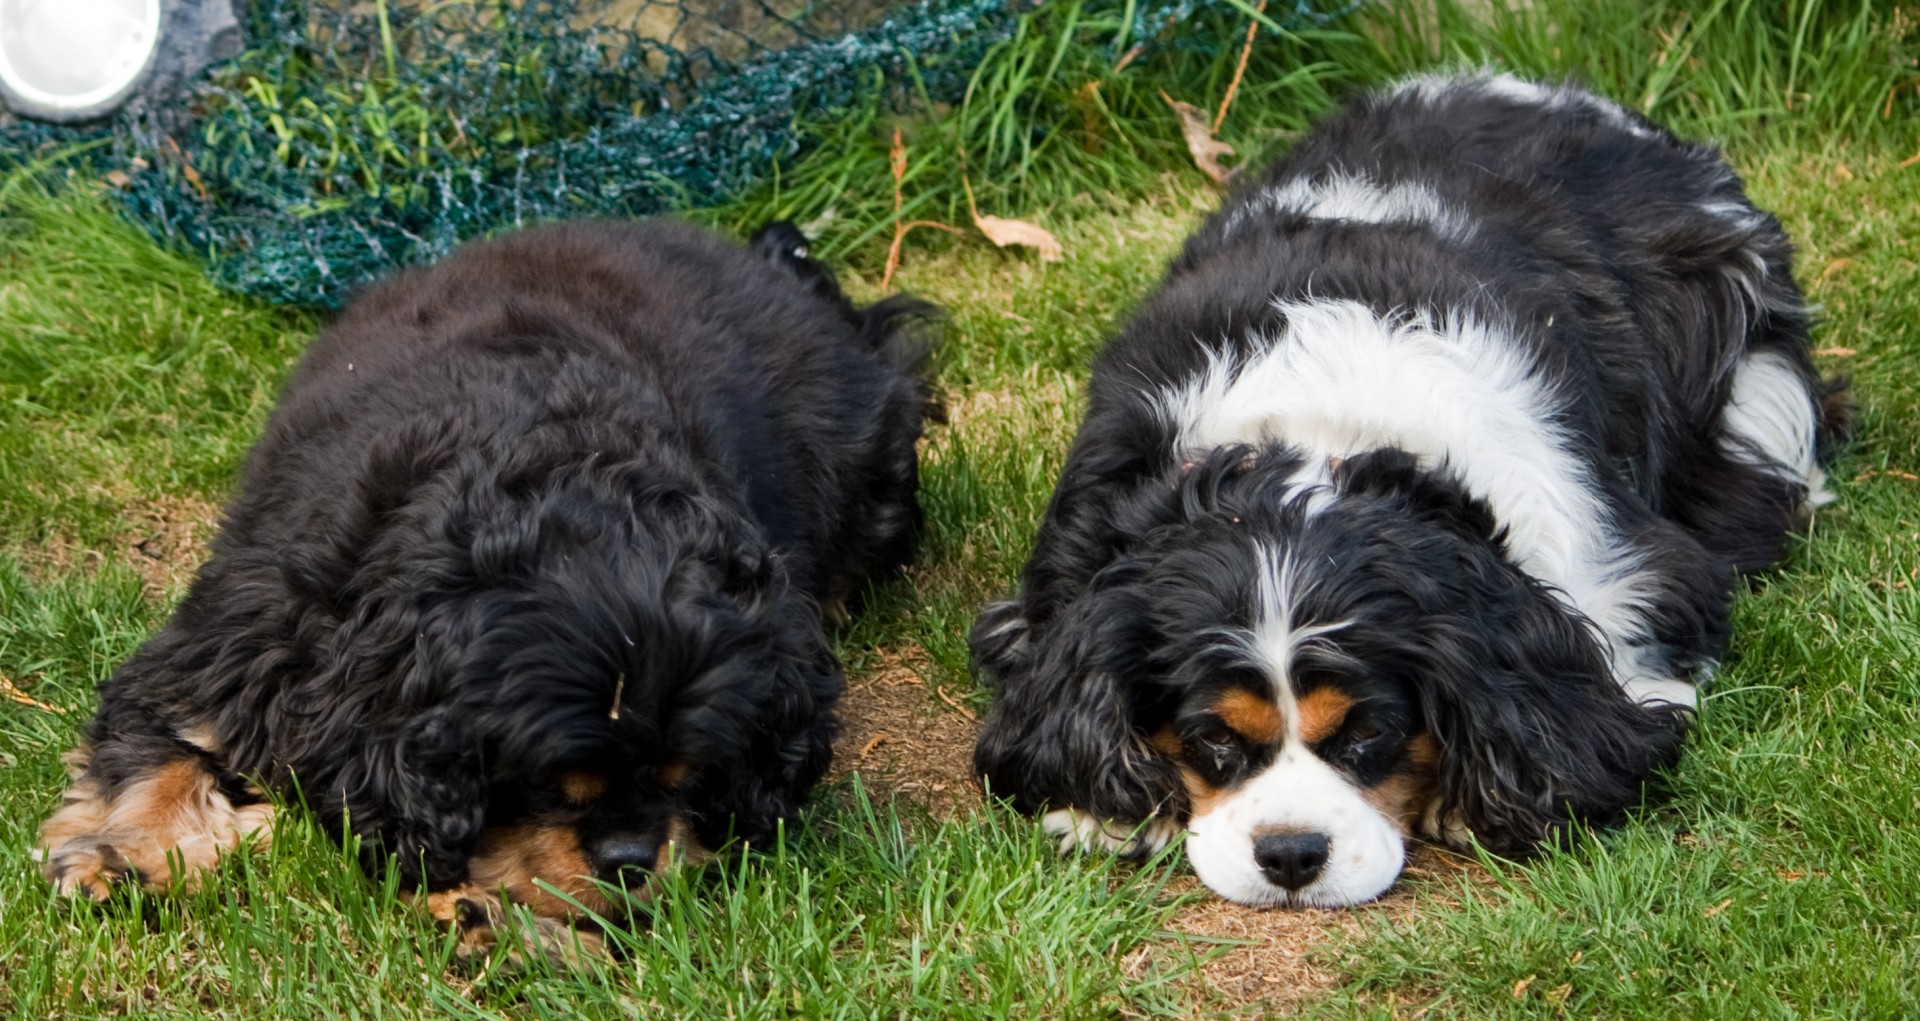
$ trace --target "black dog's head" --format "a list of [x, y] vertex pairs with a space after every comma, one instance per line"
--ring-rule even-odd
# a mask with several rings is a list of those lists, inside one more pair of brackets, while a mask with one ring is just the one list
[[1202, 880], [1227, 899], [1252, 904], [1346, 905], [1387, 890], [1402, 867], [1407, 836], [1473, 837], [1496, 852], [1524, 852], [1576, 817], [1603, 821], [1636, 799], [1642, 776], [1676, 756], [1685, 714], [1669, 706], [1637, 706], [1620, 691], [1585, 620], [1507, 559], [1493, 515], [1442, 472], [1422, 470], [1410, 454], [1384, 449], [1314, 472], [1289, 449], [1221, 450], [1160, 489], [1167, 495], [1141, 542], [1098, 574], [1078, 601], [1037, 635], [1019, 628], [1015, 603], [989, 612], [974, 632], [976, 660], [1000, 665], [1010, 684], [983, 732], [976, 763], [989, 782], [1031, 811], [1071, 808], [1107, 820], [1177, 819], [1188, 824], [1186, 850]]
[[658, 480], [658, 467], [611, 465], [557, 484], [460, 538], [461, 554], [417, 569], [446, 573], [446, 596], [406, 625], [411, 681], [424, 705], [404, 716], [393, 762], [374, 774], [394, 820], [357, 820], [363, 830], [391, 834], [396, 824], [415, 830], [381, 848], [437, 886], [461, 880], [531, 892], [537, 880], [553, 883], [591, 908], [601, 904], [586, 877], [639, 888], [660, 865], [727, 844], [766, 843], [778, 820], [795, 812], [827, 763], [840, 676], [813, 607], [794, 595], [776, 556], [755, 536], [740, 508]]

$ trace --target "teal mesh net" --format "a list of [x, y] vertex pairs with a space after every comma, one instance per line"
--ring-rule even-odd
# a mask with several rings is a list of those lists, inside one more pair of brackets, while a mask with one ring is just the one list
[[[249, 11], [248, 52], [215, 72], [195, 95], [168, 109], [128, 109], [111, 124], [84, 131], [20, 122], [5, 127], [0, 145], [16, 165], [55, 159], [113, 173], [129, 215], [163, 241], [203, 253], [221, 285], [281, 302], [337, 306], [352, 288], [397, 266], [430, 260], [465, 238], [532, 221], [588, 215], [640, 216], [720, 201], [806, 153], [810, 125], [875, 100], [902, 108], [957, 99], [982, 55], [1035, 9], [1027, 0], [603, 0], [597, 2], [349, 3], [255, 0]], [[1115, 48], [1231, 46], [1222, 26], [1243, 25], [1250, 8], [1243, 0], [1086, 0], [1124, 26], [1108, 43]], [[1320, 22], [1351, 9], [1351, 2], [1297, 0], [1268, 6], [1266, 17], [1291, 26]]]

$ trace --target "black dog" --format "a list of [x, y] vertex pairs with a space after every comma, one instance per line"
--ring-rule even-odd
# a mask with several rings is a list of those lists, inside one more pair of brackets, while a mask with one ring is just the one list
[[592, 911], [610, 908], [593, 879], [641, 885], [669, 854], [763, 840], [801, 805], [828, 762], [842, 675], [822, 633], [822, 613], [915, 554], [918, 527], [916, 442], [929, 406], [924, 347], [912, 328], [931, 308], [901, 297], [856, 311], [786, 223], [768, 226], [748, 251], [686, 224], [544, 226], [469, 247], [372, 289], [314, 342], [252, 453], [211, 555], [171, 620], [102, 686], [100, 711], [72, 759], [74, 784], [41, 833], [45, 874], [61, 891], [103, 897], [123, 877], [164, 885], [180, 863], [191, 873], [270, 821], [264, 791], [302, 795], [331, 826], [346, 821], [376, 863], [391, 856], [406, 883], [467, 892], [484, 905], [497, 890], [553, 919], [574, 909], [535, 883], [550, 882]]
[[1711, 147], [1692, 144], [1592, 93], [1500, 76], [1427, 77], [1359, 100], [1310, 133], [1206, 222], [1094, 368], [1089, 406], [1014, 600], [988, 607], [972, 632], [976, 665], [1005, 686], [975, 756], [993, 791], [1039, 813], [1064, 844], [1149, 851], [1188, 827], [1187, 852], [1201, 878], [1220, 895], [1249, 904], [1347, 905], [1379, 895], [1399, 875], [1409, 835], [1524, 852], [1574, 820], [1606, 824], [1639, 798], [1643, 779], [1676, 758], [1701, 684], [1725, 648], [1735, 575], [1777, 562], [1791, 527], [1827, 496], [1820, 466], [1847, 423], [1843, 388], [1815, 374], [1788, 240]]

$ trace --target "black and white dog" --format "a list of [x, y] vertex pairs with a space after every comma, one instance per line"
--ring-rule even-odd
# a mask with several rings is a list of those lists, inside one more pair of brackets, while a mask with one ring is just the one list
[[930, 308], [899, 298], [856, 310], [788, 224], [769, 225], [747, 249], [687, 224], [557, 224], [474, 245], [373, 288], [314, 342], [253, 451], [208, 560], [172, 619], [105, 683], [64, 803], [40, 831], [44, 872], [61, 891], [103, 898], [123, 878], [161, 885], [270, 825], [266, 792], [305, 796], [329, 826], [346, 821], [377, 863], [391, 854], [407, 884], [457, 892], [444, 917], [490, 917], [499, 893], [549, 919], [613, 909], [594, 880], [642, 885], [671, 852], [764, 840], [800, 806], [827, 764], [842, 676], [822, 630], [822, 612], [915, 555], [918, 531], [916, 443], [929, 407], [924, 344], [910, 326]]
[[1676, 759], [1697, 695], [1725, 647], [1736, 575], [1778, 562], [1794, 526], [1829, 497], [1820, 465], [1848, 423], [1843, 386], [1816, 375], [1787, 238], [1710, 146], [1690, 143], [1605, 99], [1573, 87], [1476, 74], [1420, 78], [1356, 101], [1311, 132], [1204, 224], [1094, 367], [1087, 412], [1013, 599], [987, 608], [971, 636], [977, 668], [1004, 687], [975, 754], [987, 783], [1073, 845], [1152, 851], [1182, 829], [1197, 874], [1222, 897], [1253, 905], [1347, 905], [1379, 896], [1400, 872], [1409, 835], [1522, 853], [1576, 820], [1603, 825], [1637, 802], [1645, 778]]

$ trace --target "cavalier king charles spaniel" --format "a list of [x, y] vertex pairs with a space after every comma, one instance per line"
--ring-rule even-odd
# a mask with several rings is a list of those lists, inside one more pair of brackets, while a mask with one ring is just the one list
[[1603, 98], [1570, 86], [1474, 74], [1420, 78], [1353, 101], [1237, 192], [1201, 226], [1094, 366], [1088, 408], [1013, 598], [987, 607], [971, 634], [976, 667], [1002, 690], [975, 752], [989, 790], [1036, 814], [1063, 845], [1152, 853], [1181, 831], [1196, 874], [1223, 898], [1250, 905], [1351, 905], [1381, 895], [1398, 877], [1409, 837], [1520, 854], [1579, 824], [1606, 825], [1638, 802], [1649, 775], [1676, 760], [1698, 696], [1726, 646], [1736, 577], [1780, 561], [1792, 530], [1830, 497], [1821, 467], [1850, 418], [1843, 384], [1819, 377], [1807, 351], [1809, 315], [1791, 275], [1791, 247], [1776, 218], [1754, 206], [1715, 147], [1686, 141]]
[[769, 224], [747, 250], [688, 224], [568, 223], [511, 233], [384, 282], [359, 299], [311, 345], [252, 452], [208, 559], [170, 620], [101, 686], [99, 711], [71, 756], [72, 786], [39, 835], [44, 874], [61, 892], [103, 899], [123, 879], [157, 887], [202, 871], [248, 834], [266, 838], [275, 797], [304, 799], [327, 825], [356, 835], [370, 866], [391, 862], [408, 888], [426, 887], [435, 914], [483, 930], [504, 900], [547, 920], [615, 910], [609, 884], [644, 891], [656, 869], [723, 845], [762, 844], [798, 809], [827, 764], [843, 676], [823, 632], [823, 614], [915, 555], [918, 529], [916, 441], [931, 407], [919, 323], [932, 308], [901, 297], [855, 309], [788, 223]]

